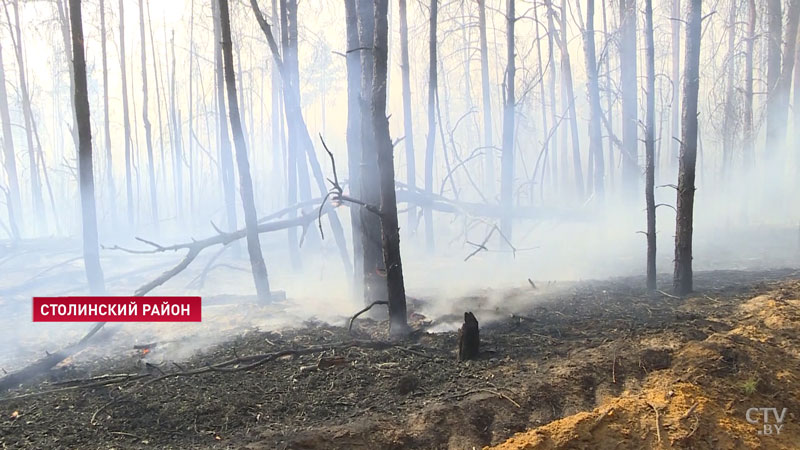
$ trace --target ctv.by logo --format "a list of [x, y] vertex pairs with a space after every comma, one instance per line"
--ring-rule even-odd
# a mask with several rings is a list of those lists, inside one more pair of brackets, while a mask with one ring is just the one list
[[[760, 435], [779, 435], [784, 426], [783, 422], [788, 408], [783, 408], [779, 414], [777, 408], [749, 408], [746, 412], [746, 419], [748, 423], [756, 425], [763, 425], [763, 427], [756, 432]], [[761, 418], [763, 418], [763, 422], [759, 422]]]

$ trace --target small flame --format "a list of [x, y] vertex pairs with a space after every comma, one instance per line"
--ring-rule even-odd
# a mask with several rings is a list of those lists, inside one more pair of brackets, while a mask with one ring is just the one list
[[142, 356], [144, 356], [150, 353], [151, 350], [149, 348], [145, 348], [141, 350]]

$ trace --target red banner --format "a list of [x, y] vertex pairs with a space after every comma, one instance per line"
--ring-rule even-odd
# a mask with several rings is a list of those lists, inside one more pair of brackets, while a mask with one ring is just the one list
[[201, 297], [187, 297], [183, 296], [175, 297], [154, 296], [148, 297], [33, 297], [33, 322], [201, 322]]

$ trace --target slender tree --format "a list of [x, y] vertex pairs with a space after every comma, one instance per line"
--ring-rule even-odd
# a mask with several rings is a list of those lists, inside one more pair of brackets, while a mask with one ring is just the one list
[[377, 151], [378, 167], [380, 174], [380, 215], [382, 227], [382, 242], [385, 266], [387, 270], [386, 280], [387, 284], [390, 324], [390, 336], [404, 336], [410, 331], [407, 322], [406, 302], [400, 248], [399, 228], [398, 224], [395, 185], [395, 177], [393, 157], [393, 145], [390, 138], [388, 118], [386, 114], [386, 91], [388, 48], [388, 29], [387, 16], [388, 0], [375, 0], [375, 10], [374, 14], [375, 34], [373, 50], [374, 54], [374, 76], [371, 106], [374, 135]]
[[[407, 7], [406, 0], [399, 0], [400, 40], [401, 56], [402, 95], [404, 118], [404, 128], [405, 132], [404, 143], [406, 157], [407, 181], [409, 190], [416, 191], [416, 179], [413, 122], [413, 117], [411, 101], [410, 66], [408, 32]], [[408, 229], [410, 234], [414, 234], [417, 226], [417, 210], [413, 205], [409, 205], [408, 212]]]
[[479, 22], [479, 32], [481, 75], [481, 82], [483, 114], [483, 132], [484, 138], [483, 143], [485, 155], [484, 154], [485, 166], [485, 186], [487, 197], [491, 199], [495, 198], [495, 160], [492, 133], [492, 121], [491, 94], [489, 74], [487, 34], [486, 15], [486, 0], [477, 0], [478, 4]]
[[681, 84], [680, 73], [680, 65], [681, 41], [680, 34], [682, 22], [681, 17], [681, 0], [672, 0], [671, 20], [672, 54], [672, 100], [670, 109], [671, 115], [671, 120], [672, 136], [675, 139], [670, 139], [672, 148], [670, 168], [672, 174], [674, 171], [674, 161], [677, 161], [680, 153], [680, 144], [678, 138], [680, 135], [680, 88]]
[[142, 121], [145, 134], [145, 141], [147, 154], [151, 213], [154, 228], [158, 231], [159, 225], [158, 202], [157, 197], [155, 167], [152, 140], [152, 129], [148, 113], [148, 85], [146, 48], [145, 29], [144, 2], [147, 0], [139, 0], [139, 22], [141, 49], [142, 91]]
[[686, 27], [685, 64], [683, 90], [683, 116], [681, 146], [677, 192], [677, 205], [673, 288], [678, 295], [684, 295], [692, 291], [692, 254], [693, 214], [695, 183], [695, 171], [697, 155], [698, 121], [697, 117], [698, 105], [701, 25], [702, 15], [702, 0], [690, 0]]
[[647, 225], [647, 288], [652, 291], [656, 289], [656, 209], [654, 195], [655, 165], [655, 61], [652, 0], [645, 0], [645, 22], [646, 70], [647, 74], [646, 85], [646, 119], [645, 142], [646, 161], [645, 190]]
[[589, 138], [589, 151], [594, 163], [593, 191], [598, 200], [602, 201], [604, 196], [604, 168], [601, 126], [601, 117], [602, 113], [600, 101], [599, 86], [599, 79], [595, 43], [594, 14], [595, 16], [594, 0], [587, 0], [587, 10], [586, 27], [584, 31], [584, 38], [586, 55], [587, 77], [587, 88], [590, 107]]
[[512, 220], [514, 169], [514, 149], [515, 107], [516, 98], [515, 93], [515, 77], [516, 67], [515, 63], [514, 28], [516, 19], [515, 12], [515, 0], [507, 0], [506, 5], [507, 43], [507, 62], [505, 86], [505, 96], [503, 126], [503, 145], [501, 163], [501, 203], [503, 210], [503, 215], [501, 219], [501, 230], [508, 240], [512, 238]]
[[[428, 131], [426, 143], [425, 162], [425, 189], [429, 196], [433, 193], [433, 178], [434, 150], [436, 135], [435, 103], [437, 95], [437, 43], [436, 38], [437, 34], [438, 10], [438, 0], [431, 0], [430, 4], [429, 55], [428, 103], [427, 101], [428, 113]], [[429, 252], [432, 252], [434, 248], [433, 223], [433, 210], [429, 207], [425, 207], [424, 211], [426, 242], [426, 247]]]
[[100, 263], [93, 172], [90, 111], [88, 97], [86, 66], [84, 51], [84, 38], [82, 26], [81, 0], [69, 0], [69, 6], [72, 37], [73, 68], [75, 76], [74, 104], [78, 126], [79, 147], [78, 156], [78, 164], [82, 218], [83, 246], [83, 256], [86, 274], [90, 290], [93, 294], [101, 294], [105, 291], [103, 273]]
[[734, 144], [736, 135], [735, 125], [736, 121], [735, 90], [735, 82], [734, 78], [735, 70], [735, 58], [736, 18], [737, 9], [736, 2], [730, 2], [727, 29], [727, 51], [725, 73], [725, 80], [726, 88], [723, 123], [723, 146], [722, 150], [723, 154], [722, 175], [725, 179], [729, 176], [733, 155]]
[[258, 230], [258, 219], [256, 211], [252, 182], [245, 138], [242, 129], [236, 90], [235, 79], [228, 0], [218, 0], [218, 8], [221, 37], [221, 44], [230, 120], [231, 127], [233, 134], [240, 185], [240, 193], [244, 213], [246, 232], [246, 239], [252, 272], [258, 297], [262, 301], [268, 301], [271, 296], [266, 266], [263, 258]]
[[22, 212], [19, 181], [17, 172], [15, 152], [8, 102], [6, 86], [5, 69], [2, 53], [2, 45], [0, 45], [0, 121], [2, 121], [4, 164], [8, 182], [8, 191], [7, 196], [9, 215], [9, 225], [12, 231], [12, 235], [19, 237], [19, 218], [22, 217]]
[[107, 51], [106, 38], [107, 34], [105, 16], [105, 0], [100, 0], [101, 44], [101, 52], [103, 79], [103, 107], [104, 129], [104, 138], [106, 162], [106, 182], [108, 193], [108, 206], [112, 219], [112, 223], [116, 223], [116, 195], [113, 177], [113, 159], [111, 147], [111, 139], [109, 113], [109, 104], [108, 71]]
[[119, 0], [119, 42], [120, 48], [119, 52], [120, 60], [122, 97], [125, 158], [126, 186], [127, 212], [128, 226], [133, 228], [134, 218], [134, 202], [133, 195], [131, 133], [127, 81], [126, 55], [125, 48], [124, 7], [123, 0]]
[[[754, 45], [756, 38], [756, 26], [757, 12], [755, 0], [748, 0], [748, 32], [746, 40], [745, 53], [745, 76], [744, 99], [743, 138], [743, 162], [745, 167], [752, 167], [754, 159], [754, 126], [753, 107], [754, 93], [753, 89], [754, 77]], [[799, 92], [796, 87], [795, 92]]]
[[[786, 19], [785, 35], [781, 41], [780, 23], [782, 19], [780, 1], [776, 6], [771, 0], [768, 1], [770, 20], [770, 28], [769, 32], [770, 48], [773, 52], [777, 52], [777, 56], [773, 54], [769, 69], [777, 72], [777, 79], [771, 84], [768, 99], [767, 130], [767, 156], [771, 158], [776, 157], [776, 147], [782, 147], [785, 143], [790, 93], [797, 41], [798, 22], [800, 18], [800, 0], [789, 0], [785, 13]], [[783, 41], [782, 56], [780, 46]], [[776, 20], [778, 21], [777, 26], [772, 23]], [[777, 45], [775, 50], [771, 47]], [[777, 39], [777, 44], [772, 42]]]
[[171, 34], [170, 42], [171, 52], [171, 64], [172, 66], [170, 84], [171, 85], [170, 106], [172, 121], [173, 170], [174, 184], [176, 196], [176, 210], [179, 221], [182, 221], [184, 209], [183, 186], [183, 147], [180, 109], [176, 105], [177, 96], [176, 75], [176, 65], [175, 48], [174, 29]]
[[620, 79], [622, 94], [622, 156], [623, 180], [622, 184], [625, 197], [632, 198], [638, 190], [638, 183], [640, 172], [638, 161], [638, 115], [637, 82], [636, 31], [636, 17], [637, 13], [635, 0], [620, 0], [620, 12], [621, 16], [620, 29], [620, 60], [621, 64]]

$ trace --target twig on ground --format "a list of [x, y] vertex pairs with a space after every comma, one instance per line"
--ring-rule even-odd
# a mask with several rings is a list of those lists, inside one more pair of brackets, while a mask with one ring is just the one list
[[374, 301], [374, 302], [358, 312], [350, 319], [348, 329], [349, 332], [352, 331], [352, 327], [355, 319], [361, 315], [362, 314], [368, 311], [373, 307], [377, 305], [388, 305], [388, 301]]
[[658, 410], [655, 405], [649, 402], [645, 402], [654, 410], [655, 414], [656, 427], [657, 439], [660, 444], [662, 441], [660, 430], [660, 414]]

